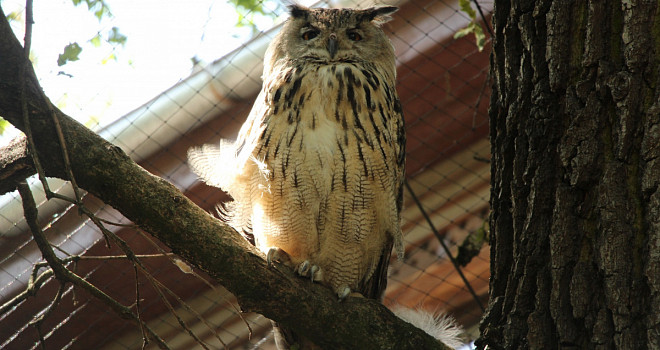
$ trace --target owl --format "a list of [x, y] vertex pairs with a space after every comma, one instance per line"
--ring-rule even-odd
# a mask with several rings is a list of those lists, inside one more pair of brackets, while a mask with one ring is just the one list
[[204, 181], [229, 193], [234, 200], [222, 208], [222, 218], [238, 231], [253, 236], [255, 245], [267, 255], [269, 261], [278, 260], [292, 267], [298, 274], [331, 288], [341, 300], [353, 292], [374, 299], [381, 299], [386, 285], [387, 270], [392, 248], [402, 257], [403, 251], [400, 221], [405, 161], [405, 137], [402, 110], [395, 88], [396, 73], [393, 46], [380, 27], [397, 8], [390, 6], [364, 9], [311, 9], [293, 4], [289, 9], [290, 17], [266, 51], [261, 91], [235, 142], [224, 141], [218, 146], [207, 145], [189, 150], [189, 165]]

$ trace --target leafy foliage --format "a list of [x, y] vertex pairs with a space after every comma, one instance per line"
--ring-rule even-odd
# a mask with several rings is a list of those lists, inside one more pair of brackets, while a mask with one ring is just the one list
[[[82, 48], [78, 43], [74, 42], [66, 46], [63, 54], [60, 54], [58, 58], [58, 66], [62, 66], [70, 61], [76, 61], [79, 59], [78, 55], [82, 52]], [[112, 44], [116, 44], [124, 46], [127, 40], [127, 37], [119, 32], [119, 28], [113, 26], [106, 37], [105, 41]], [[96, 48], [101, 46], [102, 34], [98, 33], [88, 41]], [[117, 58], [113, 51], [108, 57], [103, 59], [102, 64], [106, 63], [112, 59], [116, 60]]]
[[250, 27], [254, 33], [259, 32], [255, 22], [255, 16], [275, 17], [275, 15], [272, 11], [268, 11], [264, 4], [264, 0], [228, 0], [229, 3], [234, 5], [235, 8], [238, 15], [236, 26], [239, 27]]
[[14, 11], [6, 15], [6, 20], [7, 18], [8, 22], [15, 21], [19, 21], [22, 19], [22, 15], [20, 12]]
[[[77, 6], [85, 3], [89, 9], [100, 22], [105, 17], [112, 17], [112, 14], [108, 5], [105, 0], [71, 0], [74, 5]], [[62, 66], [71, 61], [75, 61], [79, 60], [79, 56], [83, 49], [76, 41], [66, 46], [63, 53], [58, 56], [58, 66]], [[127, 38], [125, 35], [121, 34], [118, 27], [112, 27], [105, 40], [107, 43], [125, 45]], [[100, 32], [93, 37], [88, 41], [95, 47], [101, 47], [103, 37]], [[116, 55], [113, 53], [101, 61], [104, 64], [111, 59], [116, 59]]]
[[101, 21], [103, 17], [111, 17], [112, 15], [108, 6], [104, 0], [72, 0], [72, 3], [77, 6], [84, 2], [87, 4], [89, 11], [93, 11], [98, 20]]
[[62, 66], [70, 61], [75, 61], [79, 60], [79, 55], [82, 51], [82, 49], [77, 42], [68, 44], [64, 49], [64, 52], [59, 55], [57, 62], [58, 66]]
[[474, 34], [477, 46], [480, 52], [482, 51], [485, 45], [486, 40], [484, 32], [482, 27], [477, 21], [476, 11], [471, 6], [470, 0], [459, 0], [459, 5], [462, 11], [470, 17], [472, 21], [468, 26], [458, 31], [454, 35], [454, 40], [465, 36], [469, 34]]
[[93, 38], [88, 41], [93, 45], [93, 46], [97, 48], [101, 46], [101, 34], [99, 33], [97, 33]]
[[264, 8], [263, 0], [229, 0], [229, 3], [233, 4], [237, 8], [241, 8], [247, 10], [251, 12], [265, 14], [263, 15], [268, 15]]
[[125, 45], [127, 38], [126, 36], [120, 33], [118, 28], [116, 27], [112, 27], [107, 39], [108, 42], [118, 44]]

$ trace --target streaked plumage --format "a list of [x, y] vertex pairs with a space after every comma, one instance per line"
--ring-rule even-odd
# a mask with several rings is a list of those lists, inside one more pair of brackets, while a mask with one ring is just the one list
[[189, 162], [193, 170], [209, 184], [226, 190], [235, 200], [226, 206], [225, 219], [240, 232], [252, 232], [258, 249], [280, 258], [282, 250], [289, 256], [291, 266], [299, 272], [330, 287], [342, 298], [351, 290], [370, 298], [380, 299], [386, 284], [386, 272], [393, 245], [399, 255], [403, 254], [400, 218], [405, 147], [404, 120], [395, 88], [396, 75], [393, 48], [380, 26], [396, 8], [384, 7], [361, 10], [345, 9], [309, 9], [295, 5], [290, 7], [291, 16], [266, 52], [262, 89], [235, 142], [193, 149], [189, 153]]

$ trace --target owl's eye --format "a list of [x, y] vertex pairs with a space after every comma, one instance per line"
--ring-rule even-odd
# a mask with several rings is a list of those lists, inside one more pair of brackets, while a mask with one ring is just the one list
[[303, 32], [302, 37], [303, 40], [310, 40], [318, 36], [319, 34], [319, 30], [314, 29], [310, 29]]
[[362, 36], [356, 31], [349, 31], [347, 34], [348, 38], [353, 41], [358, 41], [362, 40]]

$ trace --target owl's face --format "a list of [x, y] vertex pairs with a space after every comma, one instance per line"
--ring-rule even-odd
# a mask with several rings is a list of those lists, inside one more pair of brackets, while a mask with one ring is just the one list
[[380, 24], [389, 20], [388, 15], [396, 11], [396, 7], [382, 7], [359, 10], [355, 9], [310, 9], [296, 5], [289, 6], [291, 16], [269, 48], [266, 59], [266, 69], [280, 59], [292, 61], [304, 60], [314, 62], [318, 64], [335, 64], [343, 62], [367, 62], [394, 65], [394, 55], [392, 46], [389, 40], [380, 28]]

